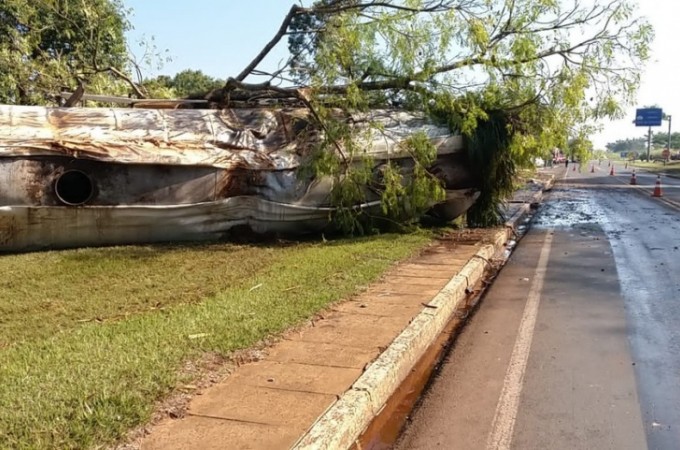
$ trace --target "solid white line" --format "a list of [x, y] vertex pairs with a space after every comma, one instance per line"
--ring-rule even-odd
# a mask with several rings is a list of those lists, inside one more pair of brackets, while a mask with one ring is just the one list
[[512, 442], [513, 432], [518, 412], [520, 396], [523, 386], [523, 382], [533, 337], [543, 285], [553, 238], [554, 231], [551, 227], [548, 231], [542, 246], [538, 263], [520, 324], [518, 333], [504, 381], [503, 388], [497, 406], [491, 430], [486, 446], [487, 450], [509, 450]]

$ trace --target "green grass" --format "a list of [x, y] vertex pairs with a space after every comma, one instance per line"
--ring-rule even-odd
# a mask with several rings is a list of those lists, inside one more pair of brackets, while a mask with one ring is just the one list
[[60, 331], [67, 331], [88, 321], [118, 320], [132, 314], [147, 312], [170, 306], [195, 302], [215, 294], [264, 269], [263, 261], [276, 262], [284, 253], [265, 247], [208, 244], [197, 246], [138, 246], [37, 253], [0, 257], [0, 271], [3, 275], [0, 285], [0, 348], [25, 340], [49, 337]]
[[0, 269], [4, 275], [0, 290], [0, 335], [4, 346], [0, 353], [0, 448], [88, 448], [117, 441], [131, 428], [149, 420], [156, 402], [186, 380], [180, 372], [183, 365], [206, 354], [228, 355], [301, 322], [316, 312], [374, 280], [394, 262], [412, 254], [431, 240], [427, 235], [387, 235], [325, 243], [308, 243], [277, 247], [218, 244], [198, 246], [125, 247], [0, 256]]
[[665, 173], [672, 176], [680, 176], [680, 161], [671, 161], [664, 165], [663, 162], [635, 162], [631, 164], [635, 167], [642, 168], [650, 172], [657, 173]]

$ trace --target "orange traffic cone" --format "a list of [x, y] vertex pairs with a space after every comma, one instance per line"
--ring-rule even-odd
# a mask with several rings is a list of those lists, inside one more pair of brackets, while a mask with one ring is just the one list
[[594, 173], [595, 173], [594, 164], [591, 166], [591, 171], [589, 172]]
[[613, 176], [615, 175], [615, 173], [614, 166], [612, 166], [610, 170], [610, 174], [608, 175]]
[[657, 180], [655, 186], [654, 191], [652, 195], [654, 197], [662, 197], [661, 185], [660, 180], [660, 176], [661, 175], [657, 176]]
[[636, 174], [634, 170], [633, 171], [631, 176], [630, 185], [637, 185]]

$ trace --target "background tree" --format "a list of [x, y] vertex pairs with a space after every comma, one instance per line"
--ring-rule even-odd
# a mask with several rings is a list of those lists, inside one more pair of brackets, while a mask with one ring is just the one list
[[166, 75], [160, 75], [150, 79], [145, 79], [142, 83], [142, 87], [148, 94], [149, 98], [160, 99], [170, 99], [179, 97], [173, 86], [173, 78]]
[[568, 153], [570, 158], [578, 161], [587, 162], [592, 156], [594, 147], [592, 141], [584, 137], [576, 137], [578, 138], [573, 138], [568, 141]]
[[184, 97], [200, 94], [205, 94], [214, 89], [222, 87], [225, 84], [223, 80], [216, 79], [203, 73], [201, 70], [191, 70], [187, 69], [176, 74], [173, 79], [172, 86], [177, 92], [179, 96]]
[[607, 143], [606, 147], [608, 151], [617, 153], [634, 151], [639, 152], [645, 150], [647, 143], [646, 138], [642, 137], [640, 138], [631, 138], [618, 140], [614, 142]]
[[205, 74], [199, 70], [186, 69], [178, 73], [172, 77], [165, 75], [161, 75], [154, 78], [145, 80], [142, 85], [149, 92], [149, 96], [155, 98], [183, 98], [195, 96], [202, 97], [212, 90], [220, 88], [224, 85], [224, 81], [215, 78]]
[[[655, 146], [662, 148], [666, 148], [668, 145], [668, 136], [667, 132], [657, 131], [653, 136], [652, 141]], [[680, 132], [671, 132], [671, 149], [680, 149]]]
[[119, 0], [30, 0], [3, 0], [0, 4], [0, 103], [43, 104], [54, 102], [61, 89], [73, 90], [81, 83], [87, 85], [88, 92], [123, 93], [131, 92], [138, 96], [144, 96], [132, 79], [129, 70], [129, 61], [124, 33], [130, 28], [126, 11]]

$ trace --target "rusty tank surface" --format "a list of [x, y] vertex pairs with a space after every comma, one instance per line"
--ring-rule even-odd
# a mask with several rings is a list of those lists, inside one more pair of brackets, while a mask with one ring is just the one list
[[[329, 201], [332, 179], [302, 177], [299, 170], [314, 143], [305, 109], [231, 109], [227, 110], [92, 108], [58, 108], [0, 105], [0, 251], [8, 252], [103, 245], [219, 239], [236, 226], [244, 226], [256, 233], [300, 234], [319, 231], [328, 226], [333, 207]], [[377, 170], [386, 160], [397, 161], [407, 172], [412, 160], [401, 152], [399, 143], [415, 131], [425, 131], [437, 148], [438, 156], [432, 171], [442, 180], [448, 194], [445, 202], [432, 206], [440, 216], [450, 220], [464, 213], [479, 196], [467, 167], [462, 138], [417, 116], [401, 111], [380, 110], [360, 119], [380, 122], [381, 133], [358, 133], [362, 146], [375, 162]], [[355, 206], [380, 210], [378, 195], [367, 193], [367, 203]]]

